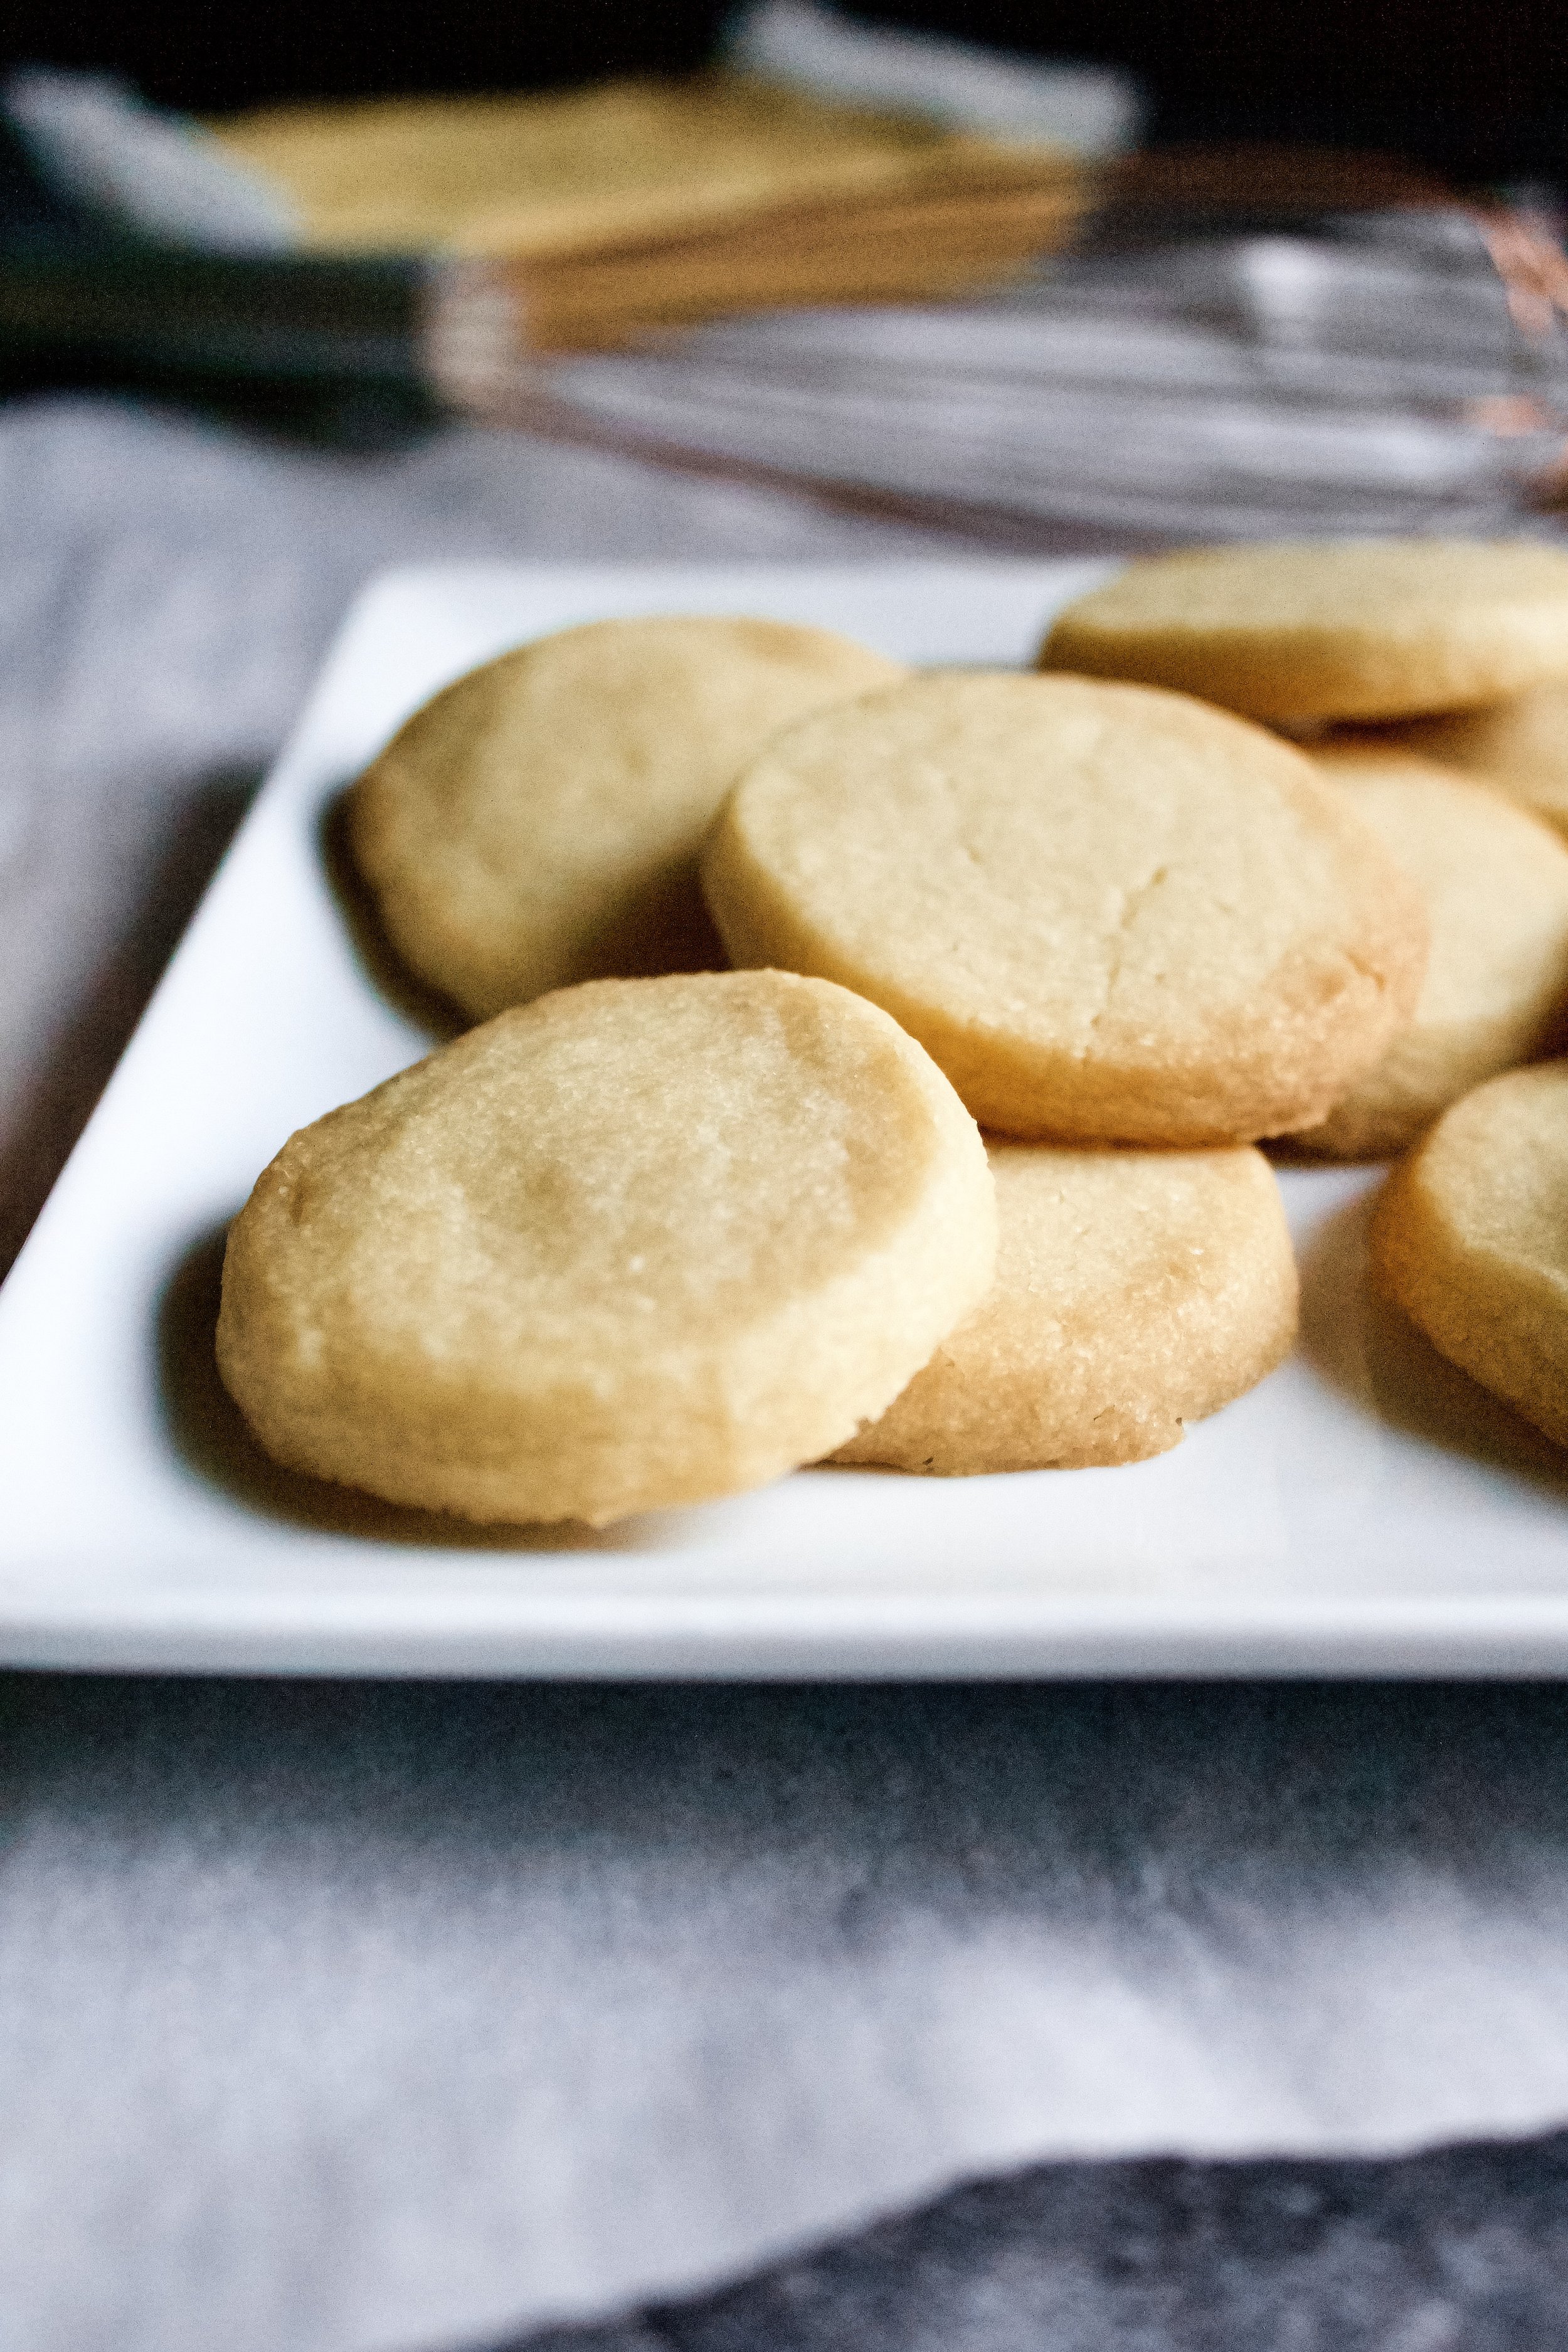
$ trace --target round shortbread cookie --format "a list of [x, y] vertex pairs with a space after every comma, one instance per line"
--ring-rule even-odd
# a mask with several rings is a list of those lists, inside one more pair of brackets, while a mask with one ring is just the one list
[[873, 998], [928, 1047], [982, 1123], [1015, 1136], [1188, 1145], [1251, 1140], [1314, 1121], [1376, 1061], [1415, 1004], [1426, 927], [1417, 896], [1363, 824], [1300, 753], [1269, 734], [1185, 697], [1072, 678], [1000, 674], [930, 676], [805, 722], [776, 740], [740, 781], [710, 835], [702, 868], [710, 908], [734, 961], [818, 972]]
[[477, 1019], [578, 980], [708, 969], [722, 962], [702, 905], [696, 866], [703, 835], [736, 774], [776, 730], [810, 712], [903, 677], [903, 667], [826, 631], [752, 619], [658, 617], [591, 623], [521, 647], [459, 678], [411, 718], [356, 783], [348, 803], [349, 840], [391, 941], [411, 969]]
[[1041, 652], [1042, 667], [1181, 688], [1255, 718], [1282, 721], [1387, 718], [1479, 706], [1545, 679], [1568, 677], [1568, 552], [1531, 543], [1369, 539], [1218, 548], [1140, 561], [1058, 614]]
[[1380, 1286], [1446, 1356], [1532, 1421], [1558, 1444], [1568, 1444], [1568, 1062], [1558, 1061], [1494, 1078], [1445, 1112], [1415, 1151], [1395, 1168], [1376, 1205], [1371, 1233], [1373, 1267]]
[[265, 1448], [290, 1467], [478, 1521], [580, 1519], [595, 1523], [750, 1488], [826, 1453], [887, 1404], [990, 1284], [994, 1260], [994, 1195], [979, 1132], [935, 1065], [884, 1013], [839, 988], [776, 972], [590, 983], [504, 1014], [293, 1137], [264, 1173], [229, 1234], [216, 1349], [223, 1379]]
[[1431, 924], [1431, 954], [1415, 1018], [1377, 1064], [1320, 1124], [1294, 1139], [1337, 1159], [1372, 1159], [1403, 1150], [1446, 1106], [1484, 1080], [1551, 1050], [1562, 1039], [1568, 1000], [1568, 849], [1544, 824], [1494, 793], [1412, 755], [1377, 749], [1327, 747], [1313, 754], [1424, 895]]
[[1568, 685], [1554, 682], [1537, 686], [1482, 709], [1408, 721], [1386, 731], [1387, 747], [1407, 750], [1468, 774], [1525, 804], [1559, 831], [1568, 834]]
[[880, 1419], [840, 1448], [834, 1459], [948, 1475], [1123, 1463], [1155, 1455], [1178, 1443], [1186, 1423], [1205, 1416], [1256, 1383], [1281, 1360], [1295, 1337], [1298, 1273], [1277, 1182], [1262, 1155], [1247, 1148], [1193, 1153], [1079, 1150], [992, 1142], [999, 1230], [996, 1279], [983, 1302], [947, 1339]]

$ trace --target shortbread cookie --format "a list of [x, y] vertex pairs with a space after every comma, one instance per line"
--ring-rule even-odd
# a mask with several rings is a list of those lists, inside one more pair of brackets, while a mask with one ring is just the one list
[[488, 1520], [613, 1519], [751, 1487], [830, 1450], [887, 1404], [990, 1284], [994, 1256], [994, 1192], [977, 1129], [930, 1058], [875, 1007], [823, 982], [763, 972], [588, 984], [505, 1014], [293, 1137], [261, 1177], [229, 1235], [216, 1347], [223, 1378], [263, 1445], [285, 1465], [408, 1504]]
[[999, 1229], [996, 1279], [984, 1301], [948, 1338], [881, 1418], [841, 1448], [834, 1459], [948, 1475], [1127, 1463], [1163, 1452], [1179, 1442], [1185, 1426], [1250, 1388], [1282, 1359], [1295, 1336], [1299, 1281], [1277, 1181], [1261, 1155], [1248, 1148], [1189, 1153], [1068, 1149], [992, 1142]]
[[1507, 1074], [1475, 1090], [1444, 1114], [1416, 1150], [1395, 1169], [1376, 1205], [1372, 1229], [1372, 1263], [1379, 1284], [1446, 1356], [1527, 1416], [1560, 1444], [1568, 1444], [1568, 1062], [1560, 1061]]
[[1316, 754], [1320, 768], [1347, 789], [1353, 805], [1424, 895], [1431, 925], [1431, 952], [1415, 1016], [1378, 1063], [1320, 1124], [1297, 1139], [1334, 1158], [1371, 1158], [1403, 1150], [1443, 1108], [1484, 1080], [1567, 1042], [1563, 1017], [1568, 1007], [1568, 849], [1543, 824], [1495, 794], [1413, 755], [1374, 749], [1335, 747]]
[[1249, 1140], [1314, 1121], [1374, 1063], [1415, 1007], [1426, 932], [1418, 897], [1346, 802], [1298, 751], [1261, 730], [1185, 697], [1072, 678], [997, 674], [930, 676], [801, 723], [768, 747], [728, 800], [704, 855], [704, 885], [724, 943], [739, 965], [776, 965], [833, 978], [881, 1003], [933, 1054], [981, 1123], [1018, 1137], [1192, 1145]]
[[1468, 774], [1522, 803], [1561, 832], [1568, 834], [1568, 685], [1554, 682], [1535, 687], [1482, 709], [1409, 721], [1388, 732], [1389, 747], [1408, 750]]
[[662, 617], [592, 623], [522, 647], [462, 677], [416, 713], [361, 779], [349, 800], [350, 840], [393, 944], [413, 970], [476, 1019], [578, 980], [700, 969], [722, 962], [702, 907], [696, 869], [702, 835], [742, 765], [786, 722], [905, 676], [900, 665], [827, 632], [752, 619]]
[[1212, 549], [1142, 561], [1064, 609], [1045, 641], [1042, 667], [1181, 688], [1253, 717], [1279, 721], [1386, 718], [1480, 706], [1545, 679], [1568, 678], [1568, 551], [1526, 543], [1368, 539]]

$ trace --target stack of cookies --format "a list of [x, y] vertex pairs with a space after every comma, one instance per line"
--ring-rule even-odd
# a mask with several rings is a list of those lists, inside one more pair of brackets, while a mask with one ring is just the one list
[[[1568, 849], [1522, 802], [1520, 771], [1478, 782], [1477, 741], [1529, 741], [1542, 697], [1568, 683], [1568, 558], [1542, 549], [1375, 544], [1208, 553], [1138, 565], [1059, 617], [1036, 674], [911, 673], [839, 636], [761, 621], [669, 618], [595, 624], [526, 646], [458, 681], [413, 718], [353, 789], [348, 831], [393, 948], [479, 1027], [289, 1141], [232, 1230], [217, 1340], [222, 1374], [263, 1444], [290, 1466], [479, 1520], [608, 1520], [742, 1490], [821, 1458], [947, 1474], [1134, 1462], [1272, 1370], [1294, 1338], [1297, 1276], [1266, 1138], [1332, 1157], [1377, 1157], [1432, 1132], [1391, 1190], [1380, 1223], [1384, 1276], [1444, 1348], [1530, 1410], [1544, 1380], [1568, 1436], [1568, 1223], [1552, 1222], [1552, 1172], [1568, 1206], [1568, 1085], [1551, 1065], [1496, 1078], [1549, 1049], [1568, 987]], [[1500, 1205], [1486, 1153], [1494, 1123], [1532, 1171]], [[1489, 1353], [1455, 1339], [1457, 1297], [1495, 1339]]]
[[1291, 730], [1420, 890], [1430, 923], [1430, 957], [1413, 1017], [1379, 1062], [1297, 1141], [1317, 1154], [1353, 1159], [1405, 1153], [1377, 1201], [1372, 1265], [1381, 1288], [1454, 1360], [1562, 1443], [1568, 1443], [1568, 556], [1546, 545], [1369, 541], [1204, 552], [1140, 565], [1062, 615], [1045, 649], [1050, 666], [1180, 687]]

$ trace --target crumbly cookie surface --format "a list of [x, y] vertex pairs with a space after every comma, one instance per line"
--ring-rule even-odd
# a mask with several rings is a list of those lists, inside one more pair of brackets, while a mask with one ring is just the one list
[[1294, 747], [1190, 698], [1097, 681], [1000, 674], [928, 676], [805, 721], [774, 740], [728, 799], [704, 852], [704, 886], [724, 943], [737, 964], [779, 966], [828, 976], [883, 1004], [934, 1055], [982, 1124], [1017, 1137], [1190, 1145], [1248, 1140], [1313, 1122], [1375, 1062], [1415, 1006], [1426, 952], [1426, 919], [1416, 894], [1360, 818]]
[[978, 1130], [931, 1059], [879, 1009], [824, 982], [763, 971], [586, 984], [500, 1016], [292, 1138], [261, 1177], [229, 1235], [217, 1345], [221, 1374], [263, 1445], [285, 1464], [402, 1502], [484, 1520], [610, 1519], [745, 1489], [829, 1451], [886, 1406], [990, 1283], [994, 1255], [994, 1191]]
[[1125, 1463], [1167, 1451], [1196, 1420], [1250, 1388], [1281, 1360], [1295, 1337], [1298, 1274], [1276, 1180], [1261, 1155], [1248, 1148], [1189, 1153], [1056, 1148], [993, 1142], [988, 1149], [997, 1192], [999, 1240], [995, 1282], [980, 1305], [948, 1338], [881, 1418], [840, 1449], [835, 1459], [945, 1475]]
[[1561, 833], [1568, 834], [1568, 683], [1552, 682], [1531, 688], [1483, 709], [1407, 721], [1388, 730], [1388, 748], [1404, 749], [1464, 772], [1525, 804]]
[[1405, 1150], [1443, 1108], [1482, 1081], [1568, 1043], [1568, 848], [1544, 824], [1499, 795], [1414, 755], [1378, 748], [1340, 746], [1315, 752], [1316, 765], [1342, 787], [1400, 866], [1422, 891], [1432, 928], [1428, 965], [1415, 1014], [1379, 1062], [1319, 1125], [1296, 1139], [1332, 1158], [1372, 1159]]
[[1063, 610], [1041, 650], [1043, 667], [1181, 688], [1255, 718], [1276, 720], [1385, 719], [1481, 706], [1547, 679], [1568, 679], [1568, 552], [1531, 543], [1370, 539], [1210, 549], [1140, 561]]
[[812, 711], [903, 677], [903, 667], [830, 632], [755, 619], [655, 617], [593, 623], [525, 646], [461, 677], [414, 715], [357, 782], [349, 799], [349, 840], [393, 944], [411, 968], [476, 1020], [582, 979], [704, 969], [722, 962], [702, 905], [696, 864], [704, 832], [738, 772], [777, 729]]
[[1502, 1076], [1476, 1089], [1445, 1113], [1416, 1150], [1397, 1166], [1378, 1200], [1372, 1228], [1372, 1264], [1379, 1285], [1450, 1360], [1531, 1419], [1559, 1444], [1568, 1444], [1568, 1062], [1557, 1061]]

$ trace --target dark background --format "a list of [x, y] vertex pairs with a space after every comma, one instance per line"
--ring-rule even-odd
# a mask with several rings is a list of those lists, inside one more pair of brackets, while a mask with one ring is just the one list
[[[1152, 136], [1166, 141], [1283, 140], [1400, 149], [1471, 179], [1525, 172], [1561, 176], [1568, 155], [1568, 6], [1563, 0], [1065, 0], [1030, 7], [1025, 0], [900, 0], [856, 9], [860, 16], [956, 33], [1011, 48], [1120, 61], [1143, 75], [1155, 103]], [[216, 110], [285, 97], [412, 89], [560, 86], [613, 72], [690, 68], [710, 54], [726, 11], [712, 0], [576, 0], [573, 6], [498, 8], [494, 0], [457, 0], [416, 17], [383, 5], [216, 7], [208, 0], [163, 0], [136, 10], [11, 0], [0, 26], [0, 58], [119, 69], [163, 103]]]

